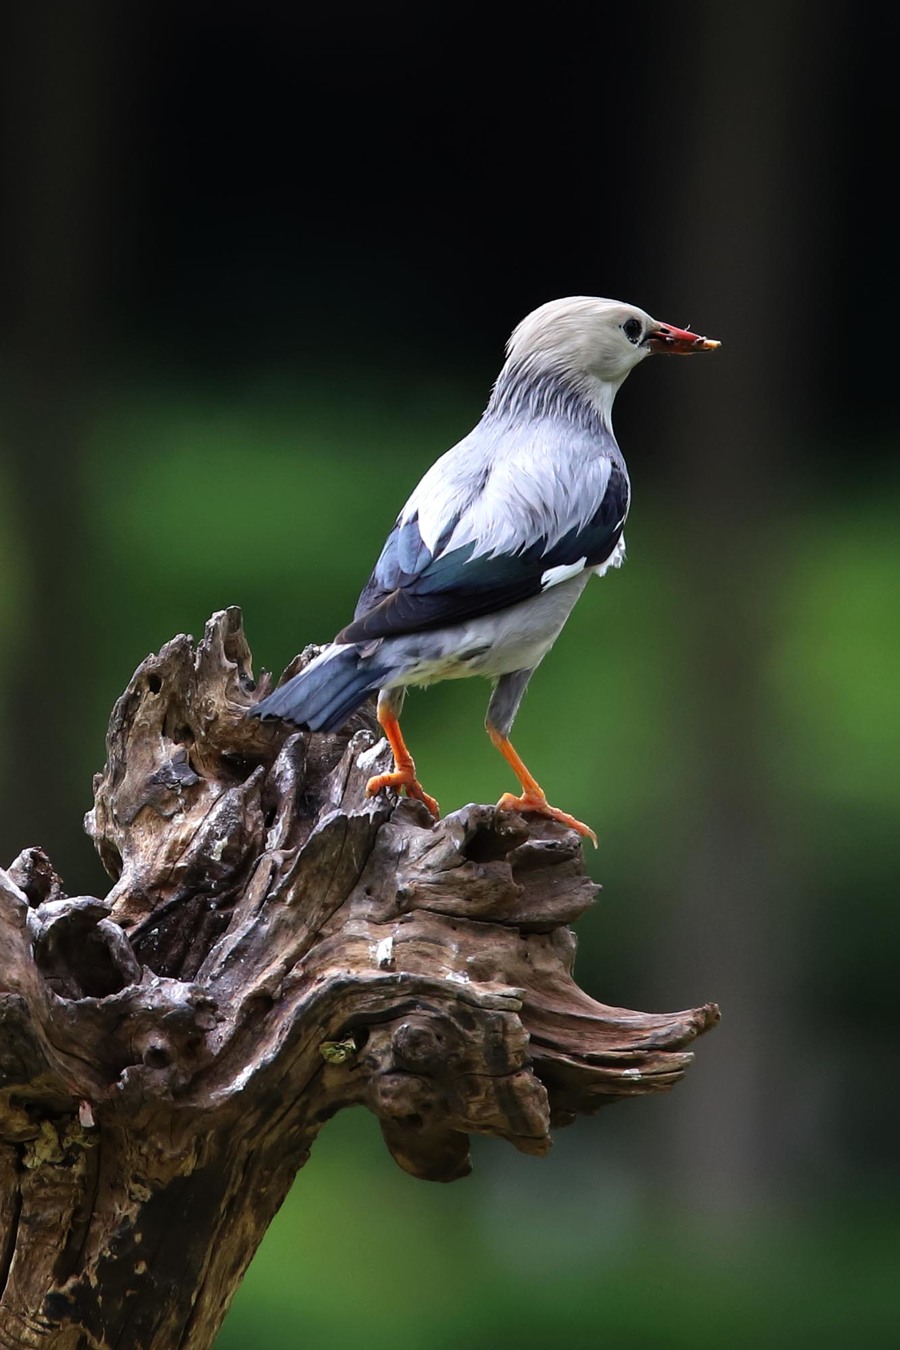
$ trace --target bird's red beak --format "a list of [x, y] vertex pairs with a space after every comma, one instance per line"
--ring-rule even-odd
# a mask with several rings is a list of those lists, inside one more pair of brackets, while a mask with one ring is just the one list
[[692, 354], [697, 352], [713, 350], [720, 347], [720, 342], [695, 334], [690, 331], [660, 323], [645, 337], [645, 343], [652, 351], [673, 354]]

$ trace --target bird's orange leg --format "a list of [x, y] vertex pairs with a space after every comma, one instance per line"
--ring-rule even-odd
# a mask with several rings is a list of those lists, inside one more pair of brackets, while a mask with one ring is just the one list
[[376, 715], [388, 741], [394, 757], [394, 771], [369, 778], [366, 789], [367, 795], [373, 796], [385, 788], [404, 789], [408, 796], [422, 801], [436, 821], [440, 817], [438, 802], [424, 791], [416, 776], [415, 763], [404, 742], [397, 717], [379, 706]]
[[592, 829], [569, 814], [549, 805], [545, 794], [527, 768], [507, 738], [489, 724], [487, 729], [492, 742], [512, 768], [523, 789], [521, 797], [507, 792], [498, 802], [497, 809], [504, 811], [522, 811], [539, 813], [563, 824], [590, 839], [597, 848], [597, 837]]

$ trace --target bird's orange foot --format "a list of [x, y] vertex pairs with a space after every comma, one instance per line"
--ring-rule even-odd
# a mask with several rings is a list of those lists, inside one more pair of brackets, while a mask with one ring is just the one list
[[590, 839], [596, 849], [598, 845], [597, 836], [592, 829], [569, 814], [557, 808], [550, 806], [543, 793], [526, 792], [519, 796], [506, 792], [497, 803], [497, 810], [539, 813], [574, 830], [582, 836]]
[[366, 791], [367, 796], [373, 796], [388, 787], [396, 791], [405, 790], [407, 796], [422, 801], [435, 820], [440, 818], [439, 806], [436, 800], [425, 792], [415, 775], [414, 765], [370, 778], [367, 784]]

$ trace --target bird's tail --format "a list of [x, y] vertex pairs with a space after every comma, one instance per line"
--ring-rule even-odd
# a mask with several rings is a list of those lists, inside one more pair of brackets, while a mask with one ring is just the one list
[[385, 667], [362, 655], [359, 646], [352, 644], [330, 644], [306, 667], [250, 710], [252, 715], [263, 718], [278, 717], [314, 731], [336, 731], [364, 701], [368, 695], [380, 686], [388, 672]]

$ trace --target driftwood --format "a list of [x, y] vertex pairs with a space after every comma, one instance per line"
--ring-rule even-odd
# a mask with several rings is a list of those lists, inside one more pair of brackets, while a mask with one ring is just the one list
[[361, 714], [339, 735], [315, 735], [245, 717], [256, 691], [238, 609], [214, 615], [199, 645], [180, 635], [143, 663], [115, 707], [87, 828], [115, 885], [105, 899], [66, 897], [47, 857], [38, 848], [23, 851], [0, 882], [0, 1347], [209, 1347], [240, 1278], [324, 1122], [344, 1106], [363, 1103], [379, 1117], [387, 1146], [401, 1167], [419, 1178], [450, 1181], [469, 1172], [469, 1133], [496, 1134], [530, 1155], [547, 1152], [551, 1129], [618, 1099], [671, 1088], [693, 1059], [687, 1045], [718, 1018], [715, 1006], [656, 1016], [604, 1006], [582, 992], [572, 978], [574, 939], [567, 925], [589, 907], [596, 889], [584, 873], [580, 840], [556, 824], [471, 804], [434, 825], [421, 803], [364, 796], [367, 777], [389, 766], [369, 713]]

